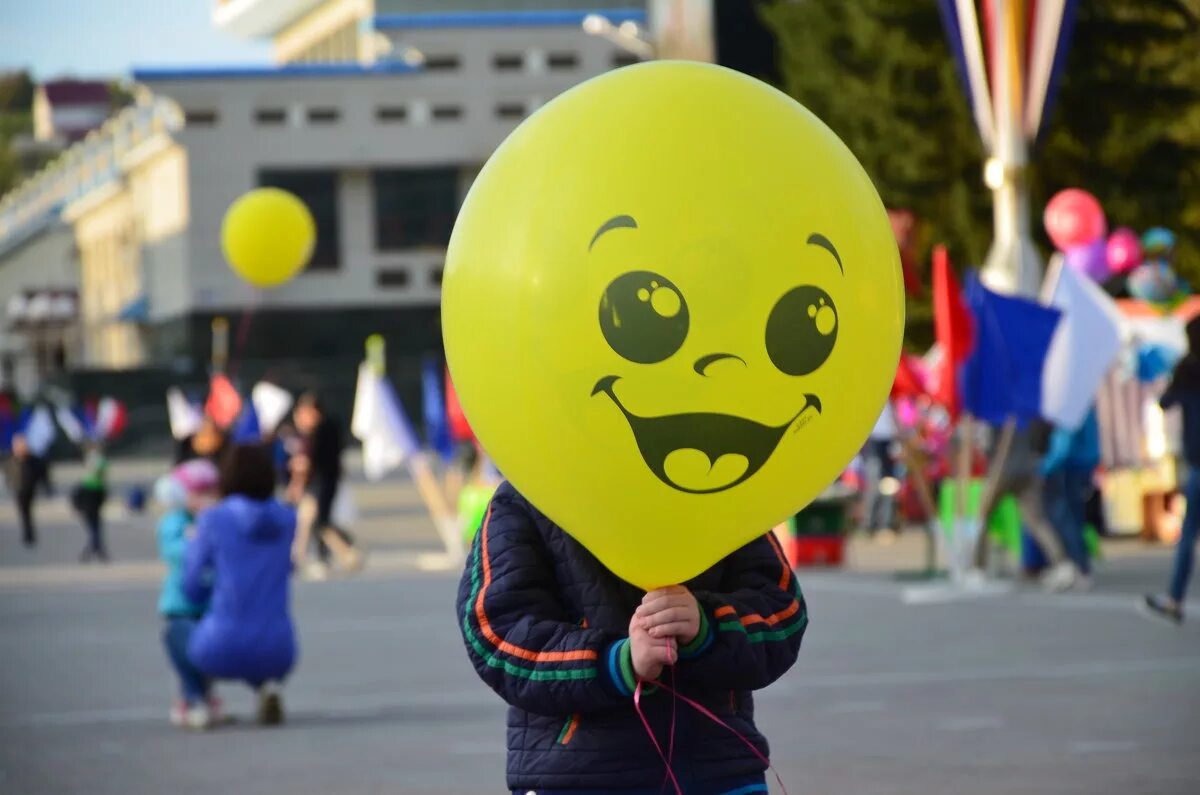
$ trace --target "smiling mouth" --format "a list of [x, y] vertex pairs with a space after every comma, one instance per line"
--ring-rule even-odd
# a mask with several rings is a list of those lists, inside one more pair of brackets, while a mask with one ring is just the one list
[[691, 494], [715, 493], [734, 487], [754, 475], [772, 455], [787, 429], [811, 408], [820, 414], [823, 406], [815, 394], [804, 394], [805, 403], [788, 421], [778, 426], [770, 426], [732, 415], [702, 412], [667, 415], [656, 417], [641, 417], [629, 411], [615, 394], [614, 387], [620, 376], [610, 376], [599, 379], [592, 391], [592, 396], [604, 392], [625, 416], [645, 463], [661, 481], [672, 488]]

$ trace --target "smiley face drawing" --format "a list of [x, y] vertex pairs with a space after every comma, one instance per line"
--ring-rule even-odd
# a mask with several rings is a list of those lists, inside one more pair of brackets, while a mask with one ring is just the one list
[[566, 92], [525, 121], [488, 160], [464, 203], [448, 251], [443, 288], [443, 323], [448, 362], [465, 412], [485, 448], [518, 490], [618, 575], [645, 589], [685, 581], [802, 507], [833, 481], [862, 445], [891, 387], [903, 332], [903, 295], [897, 248], [883, 206], [862, 168], [835, 135], [801, 105], [763, 83], [716, 66], [679, 62], [653, 62], [609, 73]]

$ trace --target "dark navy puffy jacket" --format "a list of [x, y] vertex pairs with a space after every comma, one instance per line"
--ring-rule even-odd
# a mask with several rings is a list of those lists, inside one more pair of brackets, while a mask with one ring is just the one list
[[185, 560], [184, 591], [195, 602], [202, 603], [211, 596], [210, 606], [189, 640], [189, 656], [198, 669], [213, 678], [245, 681], [254, 686], [283, 679], [290, 671], [296, 659], [296, 639], [289, 608], [290, 598], [291, 549], [296, 523], [295, 511], [274, 500], [257, 501], [241, 496], [231, 496], [201, 514]]
[[[505, 483], [498, 490], [468, 558], [458, 597], [458, 618], [471, 659], [481, 678], [509, 704], [507, 785], [510, 789], [658, 787], [666, 771], [633, 708], [627, 638], [629, 621], [645, 592], [615, 577], [591, 554]], [[778, 543], [769, 534], [736, 551], [686, 584], [701, 605], [702, 629], [696, 640], [681, 652], [673, 677], [678, 691], [702, 703], [768, 754], [767, 742], [754, 726], [752, 691], [767, 686], [788, 670], [796, 658], [807, 621], [806, 604]], [[693, 780], [715, 780], [762, 773], [764, 766], [737, 738], [682, 702], [678, 703], [673, 767]], [[642, 695], [643, 710], [665, 748], [673, 702], [665, 691]]]

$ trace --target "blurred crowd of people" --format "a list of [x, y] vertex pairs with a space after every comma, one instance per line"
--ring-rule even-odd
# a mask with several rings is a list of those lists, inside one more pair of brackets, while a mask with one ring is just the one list
[[1094, 409], [1079, 428], [1055, 428], [1041, 421], [1014, 428], [1006, 431], [979, 425], [973, 430], [966, 461], [959, 460], [962, 429], [953, 426], [947, 413], [933, 402], [918, 398], [901, 398], [887, 403], [863, 448], [844, 478], [860, 492], [856, 512], [860, 530], [881, 541], [889, 543], [904, 526], [942, 519], [940, 497], [945, 486], [955, 487], [964, 470], [970, 481], [994, 478], [994, 493], [1014, 498], [1023, 528], [1035, 544], [1037, 554], [1022, 561], [1026, 573], [1040, 573], [1049, 591], [1090, 588], [1091, 557], [1084, 533], [1089, 523], [1099, 534], [1106, 534], [1095, 477], [1101, 458], [1099, 430]]

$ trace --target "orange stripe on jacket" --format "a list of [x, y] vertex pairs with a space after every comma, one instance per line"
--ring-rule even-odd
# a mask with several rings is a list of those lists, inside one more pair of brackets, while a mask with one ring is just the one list
[[[763, 623], [772, 626], [791, 617], [800, 609], [799, 601], [793, 598], [789, 606], [765, 618], [757, 614], [750, 614], [739, 619], [743, 626], [748, 626], [755, 623]], [[773, 532], [768, 532], [767, 537], [781, 563], [783, 570], [779, 584], [781, 588], [787, 589], [792, 575], [791, 569]], [[735, 609], [729, 606], [722, 606], [715, 611], [715, 617], [720, 618], [738, 615]]]
[[509, 655], [537, 663], [546, 662], [589, 661], [599, 659], [595, 650], [582, 650], [558, 652], [534, 651], [508, 643], [494, 632], [484, 610], [485, 597], [491, 582], [491, 569], [488, 551], [488, 532], [491, 514], [490, 505], [481, 530], [481, 558], [484, 574], [484, 580], [476, 601], [475, 614], [484, 636], [499, 650]]
[[781, 564], [782, 571], [779, 586], [784, 589], [787, 590], [792, 574], [791, 568], [786, 556], [780, 544], [773, 531], [767, 532], [767, 537], [775, 553]]

